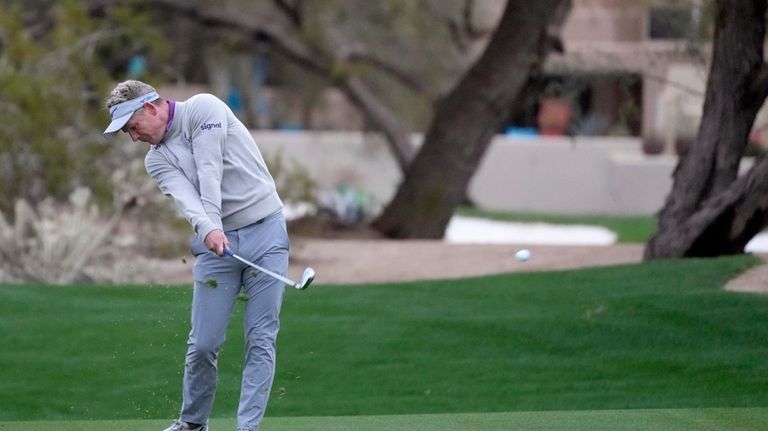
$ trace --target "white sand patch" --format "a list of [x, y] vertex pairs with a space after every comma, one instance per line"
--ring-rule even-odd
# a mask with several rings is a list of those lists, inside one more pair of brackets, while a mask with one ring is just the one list
[[[599, 226], [579, 225], [556, 225], [544, 223], [534, 223], [508, 222], [460, 216], [453, 216], [447, 228], [444, 239], [449, 243], [488, 244], [516, 244], [569, 245], [611, 245], [616, 242], [617, 236], [613, 231]], [[762, 233], [755, 236], [745, 247], [745, 252], [758, 253], [768, 253], [768, 233]]]
[[509, 222], [459, 216], [453, 216], [446, 230], [445, 240], [450, 243], [459, 243], [512, 244], [512, 243], [550, 245], [610, 245], [616, 243], [617, 235], [610, 230], [602, 227], [582, 225], [557, 225], [542, 223], [531, 223]]
[[768, 253], [768, 233], [762, 233], [757, 235], [749, 242], [747, 244], [744, 251], [755, 253]]

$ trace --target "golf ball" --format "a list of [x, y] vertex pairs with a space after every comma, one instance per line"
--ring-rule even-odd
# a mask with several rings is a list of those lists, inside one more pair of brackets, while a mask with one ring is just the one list
[[518, 251], [517, 251], [515, 255], [516, 260], [523, 262], [527, 261], [531, 256], [531, 252], [527, 249], [522, 249]]

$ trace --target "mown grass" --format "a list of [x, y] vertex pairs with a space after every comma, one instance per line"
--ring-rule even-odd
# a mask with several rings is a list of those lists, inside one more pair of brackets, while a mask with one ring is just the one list
[[[637, 431], [751, 431], [763, 429], [768, 419], [768, 408], [740, 408], [735, 409], [616, 410], [602, 411], [559, 411], [453, 414], [322, 417], [266, 418], [262, 428], [271, 431], [513, 431], [583, 431], [606, 430]], [[142, 431], [164, 429], [168, 424], [167, 420], [122, 420], [118, 421], [74, 421], [0, 422], [0, 431], [101, 431], [105, 430]], [[230, 430], [236, 427], [234, 419], [213, 419], [210, 423], [212, 430]]]
[[567, 225], [589, 225], [600, 226], [615, 232], [619, 243], [643, 243], [648, 241], [656, 228], [656, 219], [652, 216], [573, 215], [544, 214], [540, 213], [524, 213], [484, 210], [468, 207], [462, 207], [457, 210], [457, 214], [470, 217], [484, 218], [501, 221], [522, 222], [537, 222]]
[[[768, 297], [722, 291], [727, 279], [758, 262], [751, 256], [712, 259], [696, 259], [546, 273], [511, 274], [460, 280], [354, 286], [335, 286], [319, 284], [304, 292], [288, 291], [283, 308], [277, 374], [267, 416], [330, 416], [570, 410], [768, 407]], [[119, 287], [77, 286], [61, 287], [24, 285], [0, 287], [0, 421], [43, 420], [172, 418], [177, 414], [191, 290], [183, 287]], [[213, 416], [232, 417], [236, 409], [242, 359], [242, 307], [238, 307], [219, 361], [220, 384]]]

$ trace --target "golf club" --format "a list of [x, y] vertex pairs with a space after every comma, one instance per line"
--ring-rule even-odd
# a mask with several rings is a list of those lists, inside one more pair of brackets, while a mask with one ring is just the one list
[[285, 277], [268, 270], [245, 259], [234, 253], [228, 247], [224, 247], [224, 253], [251, 267], [260, 272], [262, 272], [276, 279], [292, 286], [297, 289], [302, 290], [307, 288], [312, 282], [315, 276], [315, 270], [308, 266], [304, 271], [300, 282], [295, 282]]

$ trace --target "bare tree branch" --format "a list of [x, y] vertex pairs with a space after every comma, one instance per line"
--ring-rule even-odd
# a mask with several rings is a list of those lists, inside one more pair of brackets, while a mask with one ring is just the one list
[[471, 42], [485, 38], [492, 34], [493, 29], [480, 29], [475, 26], [473, 20], [473, 12], [475, 9], [475, 4], [474, 0], [465, 0], [462, 9], [461, 16], [457, 18], [452, 17], [436, 9], [434, 5], [428, 0], [423, 0], [418, 4], [438, 21], [444, 23], [455, 46], [461, 52], [466, 52], [469, 48]]
[[292, 24], [297, 28], [303, 27], [303, 0], [295, 0], [291, 5], [288, 0], [273, 0], [274, 5], [275, 4], [276, 8], [283, 12], [289, 19]]
[[162, 7], [171, 12], [191, 19], [206, 27], [217, 28], [238, 33], [258, 43], [266, 43], [272, 46], [281, 54], [305, 69], [325, 77], [331, 64], [314, 56], [307, 50], [302, 42], [288, 35], [277, 27], [269, 23], [252, 21], [246, 16], [240, 16], [224, 14], [217, 10], [205, 10], [180, 0], [153, 0], [152, 5]]
[[411, 144], [410, 139], [395, 113], [379, 100], [360, 79], [351, 78], [341, 82], [337, 85], [347, 96], [353, 104], [367, 114], [368, 119], [384, 134], [391, 146], [395, 146], [394, 152], [398, 163], [402, 171], [405, 172], [416, 154], [416, 150]]
[[[403, 173], [415, 155], [406, 129], [400, 120], [368, 87], [364, 82], [346, 73], [338, 73], [338, 60], [323, 55], [271, 23], [252, 21], [246, 16], [229, 15], [219, 10], [201, 8], [182, 0], [154, 0], [151, 4], [155, 7], [161, 7], [174, 14], [184, 16], [206, 27], [220, 29], [237, 33], [256, 42], [269, 44], [277, 53], [305, 70], [327, 81], [342, 91], [351, 102], [360, 110], [367, 120], [374, 128], [383, 133]], [[121, 0], [91, 0], [93, 5], [109, 2], [113, 5]], [[287, 8], [300, 7], [301, 1], [291, 6], [286, 3]]]
[[418, 95], [426, 98], [431, 101], [436, 97], [433, 93], [423, 82], [401, 67], [369, 52], [357, 50], [347, 54], [347, 61], [354, 63], [363, 63], [373, 67], [389, 76], [402, 85]]

